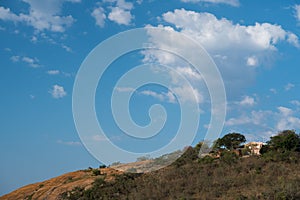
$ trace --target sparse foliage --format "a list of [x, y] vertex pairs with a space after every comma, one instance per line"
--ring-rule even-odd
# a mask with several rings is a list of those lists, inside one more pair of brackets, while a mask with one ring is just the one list
[[[201, 147], [201, 143], [195, 147], [188, 147], [182, 156], [173, 164], [163, 169], [153, 172], [144, 174], [126, 173], [120, 175], [116, 175], [113, 182], [107, 182], [102, 179], [97, 179], [91, 188], [85, 190], [81, 188], [75, 188], [72, 192], [67, 192], [62, 195], [62, 199], [83, 200], [106, 199], [300, 199], [300, 181], [299, 170], [300, 152], [297, 152], [297, 144], [290, 138], [299, 138], [292, 133], [292, 137], [285, 134], [279, 134], [280, 139], [276, 136], [271, 138], [271, 142], [267, 146], [263, 147], [265, 154], [272, 153], [272, 158], [274, 162], [269, 162], [269, 157], [265, 157], [251, 156], [248, 158], [239, 159], [237, 155], [232, 150], [246, 140], [239, 135], [227, 138], [229, 142], [226, 146], [227, 149], [223, 150], [219, 159], [211, 156], [206, 156], [202, 158], [198, 158], [199, 148]], [[277, 149], [286, 149], [286, 151], [277, 151]], [[225, 147], [225, 142], [219, 144]], [[165, 159], [161, 156], [160, 161]]]

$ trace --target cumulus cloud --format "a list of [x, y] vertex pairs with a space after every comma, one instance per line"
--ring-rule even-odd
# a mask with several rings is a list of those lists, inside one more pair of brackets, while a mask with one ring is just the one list
[[57, 99], [65, 97], [67, 94], [63, 87], [58, 85], [53, 85], [52, 89], [48, 92], [52, 95], [53, 98]]
[[[144, 90], [137, 93], [139, 94], [149, 96], [150, 96], [159, 100], [160, 101], [171, 103], [176, 103], [176, 96], [181, 102], [186, 103], [192, 102], [195, 103], [199, 103], [197, 104], [203, 103], [204, 99], [203, 95], [199, 91], [198, 89], [193, 87], [190, 85], [181, 85], [181, 81], [180, 84], [171, 84], [168, 92], [158, 92], [151, 90]], [[134, 91], [134, 89], [129, 87], [118, 87], [117, 86], [116, 91], [121, 92], [130, 92]]]
[[49, 70], [48, 69], [47, 74], [52, 75], [56, 75], [60, 74], [60, 71], [58, 70]]
[[262, 127], [266, 126], [265, 121], [266, 123], [266, 117], [269, 117], [273, 115], [273, 112], [271, 111], [266, 111], [260, 110], [258, 111], [252, 111], [249, 116], [248, 116], [244, 114], [239, 117], [235, 118], [230, 118], [226, 121], [225, 125], [229, 126], [233, 126], [249, 124], [258, 126], [259, 125]]
[[[284, 29], [279, 25], [267, 23], [255, 23], [251, 25], [242, 25], [231, 21], [225, 18], [218, 18], [214, 15], [210, 13], [206, 13], [184, 10], [186, 9], [174, 9], [176, 10], [164, 13], [161, 19], [170, 26], [162, 25], [157, 26], [169, 30], [176, 30], [188, 36], [201, 44], [214, 59], [220, 71], [226, 86], [229, 100], [239, 97], [242, 90], [249, 85], [255, 80], [256, 68], [275, 59], [275, 55], [278, 51], [277, 47], [279, 43], [286, 43], [299, 48], [299, 41], [297, 36], [293, 33]], [[151, 50], [144, 52], [144, 62], [156, 60], [159, 63], [166, 65], [171, 65], [182, 67], [181, 63], [178, 64], [178, 60], [174, 55], [163, 52], [158, 52]], [[151, 40], [157, 48], [164, 48], [165, 45], [185, 50], [187, 52], [191, 51], [190, 47], [185, 46], [184, 41], [177, 41], [171, 32], [168, 38], [164, 38], [159, 35], [155, 35], [150, 32]]]
[[252, 111], [249, 115], [245, 114], [235, 118], [230, 118], [226, 121], [225, 125], [228, 127], [238, 127], [243, 125], [244, 131], [249, 130], [258, 137], [264, 133], [268, 133], [268, 137], [272, 135], [277, 133], [277, 132], [289, 129], [300, 129], [300, 121], [299, 114], [291, 109], [283, 106], [279, 106], [276, 111], [266, 110]]
[[16, 14], [12, 13], [10, 9], [8, 8], [0, 7], [0, 19], [5, 20], [17, 22], [20, 21], [19, 15], [18, 17]]
[[72, 48], [66, 45], [63, 44], [60, 46], [68, 52], [72, 52]]
[[165, 93], [166, 92], [159, 93], [149, 90], [143, 90], [145, 91], [141, 91], [140, 94], [148, 96], [152, 96], [152, 97], [157, 99], [161, 101], [166, 101], [170, 103], [174, 103], [176, 102], [176, 98], [173, 93], [169, 91]]
[[96, 19], [96, 25], [97, 25], [102, 28], [105, 24], [106, 19], [108, 19], [120, 25], [130, 25], [132, 20], [134, 17], [131, 13], [131, 11], [134, 7], [132, 2], [127, 2], [124, 0], [104, 0], [103, 3], [109, 3], [107, 4], [110, 5], [105, 7], [109, 10], [107, 15], [106, 10], [102, 5], [94, 9], [92, 13], [91, 12], [92, 17]]
[[22, 58], [22, 61], [28, 64], [30, 64], [28, 65], [34, 68], [41, 66], [37, 63], [40, 61], [36, 58], [32, 58], [25, 56]]
[[200, 74], [194, 70], [192, 69], [194, 68], [188, 67], [177, 67], [176, 69], [177, 73], [178, 73], [188, 78], [195, 80], [201, 80], [202, 78], [201, 74]]
[[16, 23], [21, 22], [25, 23], [33, 28], [38, 31], [42, 31], [46, 30], [54, 32], [65, 32], [66, 28], [72, 25], [75, 20], [71, 15], [65, 16], [61, 16], [60, 13], [64, 2], [68, 2], [77, 3], [81, 1], [77, 0], [46, 0], [42, 1], [36, 0], [22, 0], [29, 5], [29, 10], [28, 14], [21, 13], [17, 15], [17, 14], [13, 13], [9, 8], [0, 7], [0, 19], [7, 21], [11, 21]]
[[111, 11], [108, 16], [108, 18], [112, 21], [116, 22], [117, 24], [124, 25], [129, 25], [133, 17], [130, 12], [130, 11], [124, 9], [119, 7], [113, 7]]
[[17, 55], [13, 56], [10, 58], [11, 61], [16, 62], [20, 61], [20, 56], [15, 56]]
[[258, 60], [256, 56], [251, 56], [247, 58], [247, 65], [250, 66], [257, 66], [258, 64]]
[[239, 103], [239, 105], [246, 106], [252, 106], [256, 103], [255, 102], [254, 98], [249, 96], [245, 96]]
[[289, 83], [283, 88], [287, 91], [288, 91], [295, 87], [295, 85], [291, 83]]
[[300, 106], [300, 101], [296, 100], [293, 100], [289, 102], [292, 104], [298, 106]]
[[36, 68], [42, 66], [39, 64], [39, 60], [37, 58], [33, 58], [26, 56], [20, 56], [14, 55], [16, 56], [12, 56], [10, 59], [13, 61], [11, 62], [19, 62], [21, 61], [27, 64], [31, 67]]
[[290, 129], [296, 129], [300, 128], [300, 118], [298, 118], [294, 116], [294, 111], [292, 109], [285, 107], [280, 106], [278, 109], [280, 113], [281, 116], [278, 122], [277, 123], [277, 127], [276, 125], [277, 130], [281, 130], [279, 131]]
[[201, 94], [197, 88], [192, 87], [185, 85], [181, 86], [171, 88], [179, 99], [179, 101], [186, 102], [184, 103], [192, 102], [199, 103], [197, 104], [203, 103], [204, 99], [203, 95]]
[[97, 7], [99, 8], [95, 8], [91, 14], [94, 18], [96, 21], [96, 25], [98, 25], [100, 27], [104, 27], [105, 23], [106, 16], [103, 8], [101, 7]]
[[252, 121], [251, 118], [250, 118], [247, 116], [242, 116], [238, 118], [231, 118], [226, 121], [225, 125], [230, 126], [241, 125], [249, 123]]
[[199, 13], [192, 11], [188, 11], [184, 9], [177, 9], [172, 12], [163, 13], [163, 18], [165, 21], [174, 25], [184, 33], [196, 39], [209, 50], [219, 50], [238, 49], [255, 51], [268, 50], [276, 50], [276, 44], [280, 41], [286, 41], [295, 45], [291, 37], [297, 37], [292, 33], [284, 30], [281, 26], [268, 23], [254, 23], [256, 24], [247, 26], [234, 23], [226, 18], [218, 19], [213, 14], [207, 13]]
[[180, 1], [185, 2], [187, 3], [189, 2], [193, 3], [204, 2], [208, 3], [221, 4], [219, 3], [223, 4], [227, 4], [233, 6], [239, 6], [239, 0], [182, 0]]

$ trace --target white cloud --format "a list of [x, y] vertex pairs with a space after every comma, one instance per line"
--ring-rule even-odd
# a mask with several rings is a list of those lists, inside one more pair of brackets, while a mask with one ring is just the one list
[[169, 101], [167, 102], [174, 103], [176, 102], [176, 98], [172, 92], [169, 91], [166, 93], [163, 94], [165, 95], [167, 100]]
[[66, 141], [58, 140], [57, 143], [60, 144], [70, 146], [80, 146], [83, 144], [81, 142], [71, 141]]
[[286, 91], [288, 91], [295, 87], [295, 85], [291, 83], [289, 83], [284, 87]]
[[68, 52], [72, 52], [72, 48], [66, 45], [63, 44], [60, 46]]
[[231, 118], [226, 121], [225, 125], [230, 126], [241, 125], [249, 123], [251, 123], [252, 120], [250, 120], [252, 119], [246, 116], [242, 116], [238, 118]]
[[[181, 81], [180, 84], [171, 84], [168, 92], [157, 92], [150, 90], [144, 90], [137, 93], [139, 94], [149, 96], [150, 96], [157, 99], [161, 101], [164, 101], [170, 103], [176, 103], [176, 96], [181, 102], [186, 103], [193, 102], [198, 104], [203, 103], [204, 99], [203, 95], [199, 92], [199, 90], [189, 85], [181, 85]], [[121, 92], [131, 92], [136, 91], [132, 88], [128, 87], [118, 87], [117, 86], [116, 91]]]
[[248, 116], [244, 114], [242, 116], [235, 118], [231, 118], [226, 121], [225, 125], [230, 126], [236, 126], [248, 124], [262, 127], [266, 127], [266, 119], [270, 118], [271, 116], [275, 116], [275, 114], [271, 111], [264, 111], [261, 110], [257, 111], [252, 111], [249, 116]]
[[191, 102], [199, 103], [197, 104], [203, 103], [204, 99], [203, 95], [198, 91], [198, 89], [185, 85], [181, 86], [171, 88], [172, 91], [174, 91], [174, 94], [180, 99], [178, 100], [186, 103]]
[[[150, 90], [144, 90], [138, 93], [142, 95], [150, 96], [157, 99], [161, 101], [165, 101], [171, 103], [175, 103], [176, 99], [176, 98], [173, 94], [173, 93], [169, 91], [167, 92], [158, 93], [154, 91]], [[128, 87], [116, 87], [115, 90], [119, 92], [134, 92], [135, 90], [134, 88]]]
[[27, 64], [31, 67], [36, 68], [42, 66], [39, 64], [39, 60], [36, 58], [32, 58], [27, 56], [23, 56], [23, 57], [15, 55], [16, 56], [12, 56], [10, 59], [14, 62], [19, 62], [21, 61]]
[[188, 11], [184, 9], [177, 9], [173, 12], [168, 12], [163, 14], [163, 18], [165, 21], [174, 25], [184, 33], [199, 41], [203, 46], [209, 50], [223, 50], [236, 49], [257, 51], [268, 50], [274, 50], [276, 49], [275, 45], [280, 41], [286, 41], [294, 44], [293, 39], [289, 39], [294, 36], [289, 32], [284, 30], [281, 26], [268, 23], [254, 23], [256, 24], [247, 26], [233, 23], [225, 18], [217, 19], [213, 14], [207, 13], [199, 13], [192, 11]]
[[135, 89], [130, 87], [116, 87], [115, 90], [119, 92], [131, 92], [135, 91]]
[[53, 87], [49, 92], [52, 96], [53, 98], [57, 99], [65, 97], [67, 94], [63, 87], [58, 85], [53, 85]]
[[239, 103], [239, 105], [246, 106], [252, 106], [256, 103], [255, 102], [254, 98], [249, 96], [245, 96]]
[[21, 13], [17, 15], [17, 14], [13, 13], [9, 8], [0, 7], [0, 19], [6, 21], [21, 22], [25, 23], [33, 28], [38, 31], [42, 31], [46, 30], [54, 32], [65, 32], [66, 28], [72, 25], [74, 21], [75, 21], [71, 15], [65, 16], [61, 16], [60, 13], [64, 2], [68, 2], [77, 3], [81, 1], [77, 0], [46, 0], [42, 1], [38, 0], [22, 0], [29, 5], [29, 10], [28, 14]]
[[296, 100], [293, 100], [289, 102], [292, 104], [298, 106], [300, 106], [300, 101]]
[[[159, 65], [151, 65], [151, 72], [158, 76], [162, 76], [169, 81], [169, 90], [173, 92], [180, 102], [187, 103], [191, 103], [191, 102], [200, 104], [204, 102], [204, 95], [207, 89], [202, 78], [202, 74], [201, 74], [192, 66], [180, 57], [174, 54], [159, 50], [146, 50], [141, 53], [144, 55], [143, 63], [156, 63], [161, 64]], [[186, 41], [182, 40], [179, 41], [176, 33], [171, 31], [170, 34], [160, 34], [160, 31], [153, 32], [149, 25], [147, 28], [149, 36], [149, 43], [158, 49], [171, 49], [174, 47], [176, 53], [176, 49], [184, 50], [191, 51], [186, 46]], [[170, 27], [163, 27], [163, 29], [168, 30], [174, 30]], [[163, 67], [159, 66], [161, 65], [169, 67]], [[170, 99], [173, 99], [172, 95]]]
[[174, 103], [176, 102], [176, 98], [173, 93], [169, 91], [166, 94], [165, 92], [159, 93], [149, 90], [143, 90], [145, 91], [141, 91], [140, 94], [147, 95], [147, 96], [151, 96], [161, 101], [166, 101], [170, 103]]
[[300, 128], [300, 118], [293, 116], [294, 114], [293, 110], [289, 108], [284, 107], [280, 106], [282, 107], [278, 107], [278, 109], [281, 115], [276, 127], [279, 131], [290, 129], [296, 129]]
[[247, 58], [247, 65], [250, 66], [257, 66], [258, 64], [258, 60], [256, 56], [251, 56]]
[[194, 68], [188, 67], [177, 67], [176, 69], [177, 73], [181, 74], [182, 75], [187, 77], [188, 78], [196, 80], [201, 80], [202, 78], [201, 74], [200, 74], [194, 70], [192, 69]]
[[127, 2], [124, 0], [117, 0], [117, 6], [121, 8], [122, 9], [129, 10], [133, 9], [133, 3], [129, 2]]
[[38, 65], [39, 60], [36, 58], [32, 58], [25, 56], [22, 58], [22, 61], [28, 64], [32, 67], [35, 68], [40, 67], [39, 63]]
[[97, 3], [97, 4], [102, 6], [102, 7], [98, 6], [100, 7], [95, 8], [91, 14], [94, 19], [95, 17], [96, 22], [96, 26], [97, 25], [102, 28], [105, 24], [105, 20], [108, 18], [109, 20], [114, 22], [120, 25], [130, 25], [132, 20], [134, 17], [131, 13], [131, 11], [134, 7], [132, 2], [127, 2], [124, 0], [103, 0], [103, 3], [107, 3], [110, 5], [106, 7], [111, 10], [110, 11], [106, 16], [105, 10], [103, 7], [103, 4]]
[[257, 136], [261, 136], [263, 132], [268, 132], [270, 136], [277, 133], [277, 132], [289, 129], [300, 129], [300, 118], [298, 117], [299, 113], [297, 113], [291, 109], [283, 106], [279, 106], [276, 111], [268, 111], [270, 110], [265, 111], [261, 110], [257, 111], [252, 111], [250, 115], [243, 114], [240, 117], [228, 119], [225, 124], [228, 127], [233, 127], [237, 126], [239, 127], [243, 126], [244, 131], [251, 130], [251, 133]]
[[19, 15], [18, 17], [16, 14], [15, 14], [11, 12], [9, 8], [0, 7], [0, 19], [5, 20], [17, 22], [20, 21]]
[[20, 60], [20, 56], [12, 56], [10, 59], [14, 62], [19, 62]]
[[299, 40], [296, 34], [289, 32], [287, 38], [287, 42], [288, 42], [296, 47], [300, 48], [298, 47], [300, 47]]
[[139, 93], [147, 96], [151, 96], [160, 100], [161, 101], [163, 101], [165, 98], [166, 97], [162, 94], [149, 90], [145, 90]]
[[36, 43], [37, 41], [37, 37], [36, 36], [32, 36], [31, 41], [31, 42]]
[[48, 69], [47, 74], [52, 75], [56, 75], [60, 74], [60, 71], [58, 70], [49, 70]]
[[[155, 50], [149, 49], [151, 50], [146, 50], [141, 53], [144, 54], [143, 62], [146, 63], [158, 62], [159, 63], [165, 65], [173, 64], [178, 61], [177, 60], [176, 57], [172, 54], [165, 52]], [[158, 44], [156, 45], [163, 45], [159, 47], [163, 47], [164, 44], [160, 43], [161, 44], [156, 43]], [[163, 42], [163, 40], [160, 41]], [[159, 38], [154, 38], [157, 39]]]
[[296, 19], [299, 21], [300, 21], [300, 4], [296, 5], [294, 7], [296, 13], [295, 14]]
[[113, 7], [111, 11], [108, 16], [108, 18], [112, 21], [116, 22], [117, 24], [124, 25], [129, 25], [131, 21], [133, 18], [133, 17], [130, 12], [130, 11], [122, 9], [123, 8], [117, 7]]
[[[191, 11], [183, 9], [177, 9], [164, 13], [162, 16], [163, 23], [169, 23], [170, 26], [159, 25], [158, 27], [168, 30], [176, 30], [195, 40], [202, 45], [209, 54], [213, 56], [217, 66], [220, 71], [226, 87], [227, 97], [231, 100], [235, 99], [240, 96], [241, 91], [255, 80], [257, 67], [247, 67], [249, 66], [262, 66], [271, 62], [277, 57], [273, 56], [278, 53], [277, 44], [284, 42], [299, 47], [299, 41], [296, 35], [290, 32], [285, 30], [279, 25], [267, 23], [256, 23], [252, 25], [242, 25], [231, 21], [225, 18], [217, 18], [214, 14]], [[178, 53], [177, 48], [181, 51], [190, 52], [190, 47], [186, 46], [184, 41], [178, 41], [175, 36], [173, 37], [172, 33], [166, 37], [162, 37], [161, 34], [152, 33], [149, 30], [150, 40], [157, 48], [167, 49], [164, 47], [174, 47], [174, 51]], [[175, 67], [182, 67], [183, 66], [174, 55], [160, 51], [151, 50], [149, 51], [144, 51], [144, 62], [151, 62], [155, 61], [164, 65], [171, 65]]]
[[288, 116], [292, 114], [292, 110], [288, 108], [280, 106], [279, 108], [278, 106], [278, 109], [283, 116]]
[[202, 2], [213, 3], [220, 4], [218, 3], [226, 4], [237, 7], [238, 5], [239, 7], [239, 0], [180, 0], [183, 2], [189, 2], [193, 3]]
[[96, 25], [98, 25], [100, 27], [104, 27], [105, 23], [106, 16], [104, 12], [104, 9], [101, 7], [97, 7], [99, 8], [95, 8], [91, 14], [93, 18], [94, 17], [96, 21]]

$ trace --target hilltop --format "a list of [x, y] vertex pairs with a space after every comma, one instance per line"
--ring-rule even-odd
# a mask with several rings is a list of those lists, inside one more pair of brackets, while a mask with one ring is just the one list
[[[262, 155], [239, 156], [235, 151], [239, 146], [235, 139], [234, 142], [235, 147], [227, 140], [228, 136], [218, 139], [215, 145], [215, 151], [206, 156], [198, 158], [199, 149], [204, 143], [200, 143], [194, 147], [188, 147], [182, 156], [169, 166], [152, 172], [146, 173], [131, 173], [132, 169], [138, 172], [146, 166], [151, 166], [156, 162], [161, 163], [162, 159], [154, 159], [141, 161], [133, 163], [116, 165], [116, 168], [128, 171], [124, 172], [102, 166], [96, 169], [91, 168], [70, 173], [51, 179], [47, 181], [26, 186], [0, 198], [1, 199], [61, 199], [76, 200], [105, 199], [300, 199], [300, 174], [299, 170], [300, 156], [299, 146], [300, 142], [299, 135], [292, 131], [284, 131], [271, 139], [267, 144], [262, 147], [260, 151]], [[215, 152], [221, 152], [219, 156], [215, 156]], [[244, 149], [242, 153], [247, 153]]]

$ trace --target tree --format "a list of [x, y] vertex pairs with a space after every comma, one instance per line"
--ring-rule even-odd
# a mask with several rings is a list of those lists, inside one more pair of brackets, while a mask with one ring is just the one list
[[223, 137], [216, 140], [214, 147], [216, 148], [220, 148], [224, 146], [226, 148], [231, 150], [235, 149], [241, 145], [239, 144], [246, 142], [246, 140], [245, 136], [239, 133], [229, 133]]
[[272, 139], [268, 142], [268, 144], [272, 150], [273, 149], [279, 151], [299, 151], [300, 139], [299, 135], [293, 130], [286, 130], [281, 132], [277, 135], [270, 138]]

